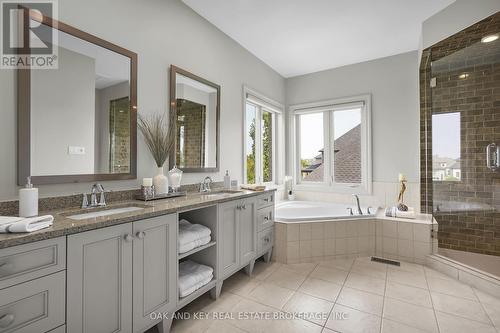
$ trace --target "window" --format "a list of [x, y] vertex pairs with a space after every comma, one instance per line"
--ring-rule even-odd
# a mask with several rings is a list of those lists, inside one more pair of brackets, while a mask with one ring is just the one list
[[292, 119], [295, 137], [292, 141], [295, 147], [296, 182], [301, 186], [328, 187], [334, 191], [360, 193], [371, 193], [371, 153], [370, 130], [370, 95], [364, 95], [359, 97], [293, 106], [291, 108]]
[[282, 132], [282, 107], [277, 103], [245, 87], [244, 91], [245, 101], [245, 114], [244, 118], [245, 122], [244, 126], [245, 130], [244, 153], [244, 182], [249, 184], [264, 183], [277, 183], [279, 158], [278, 150], [280, 137], [277, 133]]
[[460, 112], [433, 114], [432, 119], [432, 167], [433, 181], [461, 181], [460, 151], [461, 147], [460, 136]]

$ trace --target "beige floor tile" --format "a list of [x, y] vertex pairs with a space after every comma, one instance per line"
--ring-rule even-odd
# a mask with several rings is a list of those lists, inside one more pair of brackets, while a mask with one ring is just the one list
[[428, 289], [427, 280], [426, 282], [425, 274], [421, 273], [409, 272], [401, 270], [395, 271], [397, 270], [389, 270], [387, 277], [388, 281], [412, 286], [425, 289]]
[[308, 295], [303, 293], [297, 292], [292, 297], [285, 305], [283, 308], [283, 311], [294, 313], [298, 313], [307, 314], [305, 318], [300, 318], [323, 326], [328, 318], [330, 312], [333, 307], [334, 303], [329, 301]]
[[359, 261], [357, 260], [353, 265], [351, 269], [351, 271], [381, 279], [385, 279], [386, 278], [387, 270], [387, 265], [379, 263], [366, 261]]
[[353, 264], [354, 260], [350, 258], [339, 258], [337, 259], [329, 260], [320, 262], [319, 265], [323, 267], [334, 268], [345, 270], [349, 271]]
[[210, 303], [203, 307], [202, 311], [209, 313], [212, 312], [231, 312], [238, 303], [244, 299], [240, 296], [232, 293], [227, 292], [225, 293], [221, 293], [220, 297], [216, 301], [209, 298], [211, 301]]
[[467, 285], [456, 280], [449, 280], [433, 278], [427, 278], [429, 289], [436, 292], [440, 293], [468, 299], [476, 301], [478, 300], [471, 287]]
[[313, 278], [307, 278], [297, 291], [308, 294], [312, 296], [334, 302], [336, 300], [339, 293], [342, 287], [336, 284], [322, 280]]
[[345, 286], [356, 289], [373, 293], [383, 296], [385, 292], [385, 285], [386, 281], [382, 279], [374, 278], [370, 276], [360, 274], [351, 272], [345, 282]]
[[485, 323], [491, 323], [482, 306], [481, 303], [460, 298], [453, 296], [437, 293], [431, 291], [431, 295], [435, 309], [442, 312]]
[[[267, 332], [266, 329], [268, 329], [270, 320], [266, 320], [264, 316], [270, 316], [271, 319], [275, 314], [280, 312], [272, 308], [248, 299], [244, 299], [235, 306], [234, 310], [235, 315], [234, 319], [226, 321], [228, 324], [232, 325], [241, 329], [247, 332]], [[253, 314], [259, 314], [260, 317], [256, 319], [255, 317], [248, 317]]]
[[322, 330], [322, 326], [316, 324], [308, 321], [297, 319], [291, 319], [293, 320], [285, 319], [281, 320], [273, 320], [268, 322], [268, 327], [260, 333], [268, 333], [272, 332], [283, 333], [320, 333]]
[[440, 331], [442, 333], [495, 333], [496, 329], [492, 326], [488, 325], [475, 321], [437, 311], [436, 310], [436, 314]]
[[247, 297], [259, 303], [278, 309], [282, 309], [285, 304], [293, 295], [294, 291], [268, 283], [264, 282], [252, 291]]
[[400, 261], [400, 266], [390, 265], [386, 265], [388, 266], [388, 270], [400, 271], [404, 271], [422, 274], [423, 272], [424, 274], [424, 267], [421, 265], [402, 261], [401, 263]]
[[229, 278], [224, 280], [223, 284], [222, 291], [228, 291], [235, 294], [242, 296], [247, 296], [252, 291], [259, 285], [260, 285], [261, 281], [248, 277], [245, 273], [239, 272]]
[[206, 331], [213, 323], [213, 321], [209, 319], [184, 319], [182, 320], [174, 320], [171, 329], [170, 333], [197, 333]]
[[303, 283], [307, 276], [298, 273], [288, 269], [284, 267], [281, 267], [274, 272], [264, 281], [270, 283], [286, 288], [293, 290], [297, 290], [302, 283]]
[[244, 333], [247, 332], [243, 330], [229, 324], [224, 321], [220, 320], [215, 320], [209, 328], [203, 333]]
[[481, 303], [485, 304], [489, 304], [497, 306], [499, 309], [500, 307], [500, 298], [498, 298], [490, 294], [480, 290], [474, 288], [474, 291]]
[[273, 262], [266, 263], [262, 261], [257, 261], [255, 264], [254, 269], [252, 275], [253, 278], [260, 280], [264, 280], [275, 271], [282, 265], [281, 263]]
[[482, 304], [482, 305], [491, 321], [500, 331], [500, 307], [496, 305], [485, 303]]
[[383, 296], [378, 295], [355, 289], [344, 287], [341, 292], [338, 298], [336, 303], [356, 309], [362, 311], [366, 312], [380, 316], [382, 315], [383, 302], [384, 300]]
[[340, 305], [335, 305], [329, 318], [326, 324], [326, 327], [338, 332], [349, 333], [356, 333], [360, 332], [367, 333], [377, 333], [380, 331], [381, 317]]
[[425, 289], [418, 288], [393, 282], [388, 282], [386, 287], [386, 291], [385, 296], [417, 305], [432, 308], [432, 303], [429, 291]]
[[438, 329], [433, 309], [423, 307], [388, 298], [385, 299], [383, 317], [392, 320], [430, 332], [438, 332]]
[[456, 279], [452, 277], [442, 273], [434, 269], [428, 267], [424, 267], [425, 275], [426, 273], [427, 278], [439, 278], [443, 279], [456, 281]]
[[281, 267], [283, 267], [293, 271], [300, 274], [307, 275], [313, 271], [317, 265], [317, 263], [307, 262], [306, 263], [302, 263], [286, 264]]
[[310, 278], [311, 277], [324, 280], [330, 282], [339, 284], [343, 284], [348, 274], [348, 272], [346, 271], [334, 268], [330, 268], [322, 266], [319, 266], [314, 269], [314, 271], [310, 274]]
[[390, 320], [384, 318], [382, 321], [382, 328], [381, 332], [384, 333], [426, 333], [426, 331], [416, 328], [397, 322]]

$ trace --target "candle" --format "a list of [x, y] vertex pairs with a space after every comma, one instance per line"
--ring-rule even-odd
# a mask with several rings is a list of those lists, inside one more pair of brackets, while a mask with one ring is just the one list
[[151, 178], [143, 178], [142, 182], [142, 186], [149, 187], [153, 185], [153, 179]]

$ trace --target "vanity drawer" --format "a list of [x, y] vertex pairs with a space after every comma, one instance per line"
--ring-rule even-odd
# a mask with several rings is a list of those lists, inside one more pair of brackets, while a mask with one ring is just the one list
[[257, 197], [257, 208], [268, 207], [266, 206], [274, 205], [274, 192], [270, 192], [272, 193], [267, 193], [263, 195]]
[[54, 274], [0, 290], [0, 333], [17, 332], [15, 333], [42, 332], [46, 332], [65, 324], [65, 271]]
[[258, 210], [257, 214], [258, 222], [258, 231], [261, 231], [268, 228], [273, 226], [274, 224], [274, 206], [270, 206], [268, 207], [262, 208]]
[[66, 261], [66, 237], [57, 238], [46, 240], [8, 248], [0, 249], [0, 289], [4, 288], [56, 272], [65, 269]]
[[273, 247], [274, 241], [274, 228], [270, 228], [265, 230], [258, 233], [258, 254], [261, 254], [268, 251], [269, 249]]

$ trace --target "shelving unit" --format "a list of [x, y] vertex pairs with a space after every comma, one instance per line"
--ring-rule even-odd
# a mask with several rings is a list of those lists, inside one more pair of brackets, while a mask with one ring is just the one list
[[213, 268], [213, 277], [210, 282], [188, 296], [182, 297], [178, 296], [177, 309], [180, 309], [208, 291], [216, 287], [218, 277], [217, 256], [217, 205], [204, 207], [178, 213], [178, 220], [184, 219], [194, 224], [200, 224], [206, 226], [211, 230], [211, 242], [184, 253], [177, 255], [178, 263], [188, 259], [201, 264], [209, 266]]

